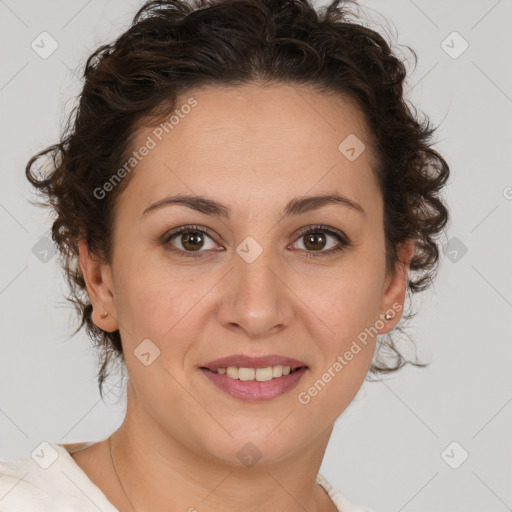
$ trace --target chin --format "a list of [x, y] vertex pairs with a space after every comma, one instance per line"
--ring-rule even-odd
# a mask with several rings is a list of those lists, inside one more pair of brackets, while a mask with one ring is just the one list
[[[269, 465], [277, 463], [290, 457], [302, 447], [306, 446], [315, 435], [304, 428], [304, 423], [300, 427], [292, 422], [293, 414], [276, 428], [286, 415], [258, 422], [254, 418], [245, 422], [237, 422], [237, 425], [232, 427], [228, 424], [223, 425], [232, 436], [222, 429], [216, 429], [216, 433], [223, 431], [220, 436], [203, 439], [200, 442], [204, 451], [210, 456], [218, 460], [222, 463], [242, 467], [251, 467], [255, 465]], [[284, 427], [285, 422], [289, 422], [286, 429]]]

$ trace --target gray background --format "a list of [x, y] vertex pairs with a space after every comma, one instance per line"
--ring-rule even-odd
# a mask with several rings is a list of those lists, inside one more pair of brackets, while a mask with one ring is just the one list
[[[512, 411], [510, 320], [512, 305], [511, 239], [509, 235], [512, 204], [511, 145], [512, 103], [511, 36], [512, 2], [508, 0], [448, 1], [396, 0], [384, 2], [362, 1], [368, 20], [398, 43], [415, 48], [420, 60], [409, 78], [408, 97], [439, 126], [437, 148], [447, 157], [453, 173], [445, 195], [452, 213], [436, 287], [417, 300], [418, 315], [409, 328], [422, 356], [433, 363], [426, 369], [407, 368], [378, 383], [367, 383], [337, 423], [320, 471], [353, 502], [380, 512], [419, 511], [512, 511], [510, 426]], [[13, 458], [28, 454], [42, 441], [59, 442], [103, 439], [120, 425], [125, 409], [115, 374], [107, 384], [106, 404], [100, 400], [95, 379], [96, 359], [83, 332], [65, 342], [76, 323], [73, 311], [63, 298], [66, 288], [55, 257], [44, 251], [50, 225], [47, 213], [27, 203], [33, 197], [23, 171], [30, 156], [54, 142], [80, 88], [80, 73], [87, 57], [100, 43], [108, 42], [126, 29], [141, 1], [28, 1], [0, 0], [0, 31], [2, 62], [0, 73], [1, 149], [0, 227], [1, 231], [0, 308], [2, 330], [0, 368], [0, 457]], [[30, 45], [46, 30], [59, 46], [49, 58], [42, 58]], [[409, 53], [398, 51], [412, 63]], [[466, 451], [470, 456], [460, 465]]]

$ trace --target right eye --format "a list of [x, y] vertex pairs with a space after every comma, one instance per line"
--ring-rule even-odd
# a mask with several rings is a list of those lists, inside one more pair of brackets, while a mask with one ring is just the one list
[[[201, 228], [197, 226], [182, 226], [167, 234], [163, 240], [163, 244], [167, 250], [185, 257], [198, 257], [208, 250], [219, 250], [209, 233], [208, 228]], [[211, 242], [208, 248], [208, 238]], [[207, 250], [200, 250], [206, 247]]]

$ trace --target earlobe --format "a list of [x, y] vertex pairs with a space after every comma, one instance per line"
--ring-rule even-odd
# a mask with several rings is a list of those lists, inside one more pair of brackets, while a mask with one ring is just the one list
[[399, 247], [398, 254], [399, 260], [395, 265], [393, 273], [387, 276], [385, 287], [381, 302], [381, 316], [385, 321], [385, 326], [380, 330], [380, 334], [385, 334], [395, 327], [398, 323], [404, 308], [405, 296], [408, 283], [410, 261], [414, 251], [414, 244], [413, 240], [409, 240]]
[[110, 268], [108, 264], [102, 261], [90, 252], [85, 239], [79, 240], [79, 264], [93, 308], [92, 314], [94, 323], [102, 330], [110, 332], [117, 330], [118, 326], [113, 291], [113, 286]]

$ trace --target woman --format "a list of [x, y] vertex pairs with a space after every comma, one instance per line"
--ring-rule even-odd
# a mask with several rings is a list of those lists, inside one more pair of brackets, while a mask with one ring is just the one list
[[[367, 376], [397, 369], [405, 363], [389, 335], [402, 318], [406, 293], [427, 289], [438, 262], [437, 239], [449, 216], [440, 194], [450, 173], [447, 163], [431, 146], [432, 127], [415, 119], [401, 94], [406, 69], [380, 35], [356, 22], [338, 0], [318, 13], [307, 0], [215, 0], [194, 6], [175, 0], [150, 2], [139, 10], [131, 27], [112, 44], [99, 47], [87, 61], [79, 106], [60, 143], [35, 155], [27, 165], [27, 177], [56, 212], [52, 232], [81, 322], [104, 357], [98, 376], [100, 393], [111, 362], [122, 361], [127, 371], [127, 412], [121, 427], [105, 440], [75, 444], [43, 443], [28, 459], [1, 463], [1, 510], [97, 510], [112, 511], [209, 510], [361, 511], [318, 472], [335, 420], [346, 409]], [[40, 156], [53, 155], [51, 174], [37, 176], [35, 168]]]

